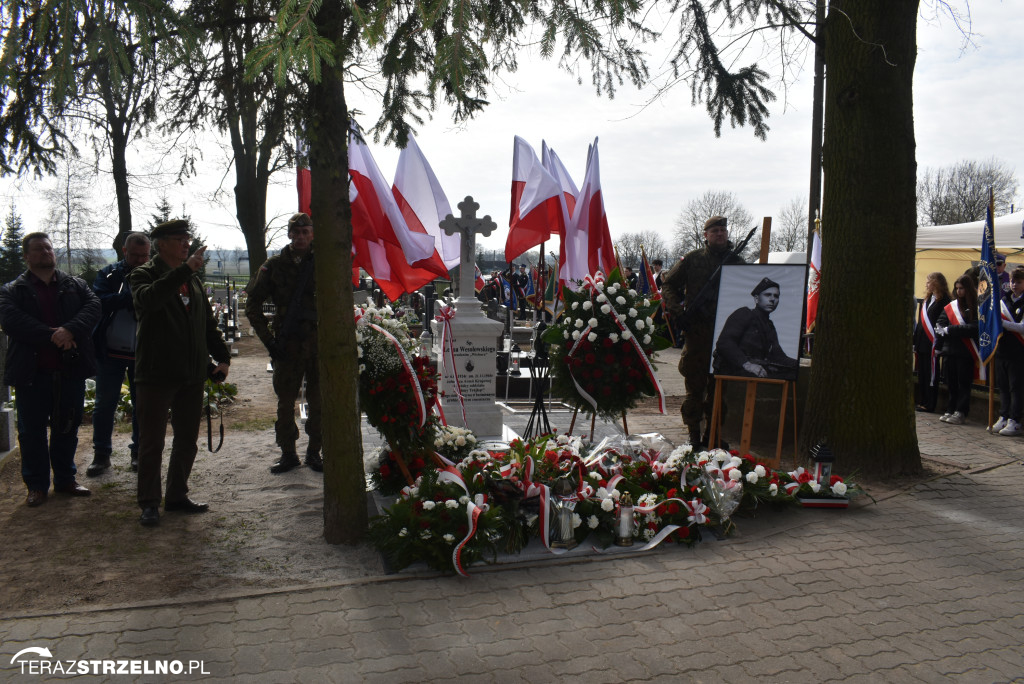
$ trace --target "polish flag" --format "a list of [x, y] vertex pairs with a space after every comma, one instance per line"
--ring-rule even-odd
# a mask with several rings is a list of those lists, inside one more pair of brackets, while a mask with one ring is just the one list
[[[577, 187], [564, 165], [553, 149], [547, 146], [546, 142], [542, 142], [542, 162], [544, 166], [558, 181], [562, 191], [562, 208], [564, 227], [570, 226], [576, 202], [579, 192]], [[560, 278], [564, 278], [566, 258], [566, 250], [565, 229], [560, 231], [559, 258], [559, 268]], [[560, 284], [565, 281], [559, 280]]]
[[[434, 238], [426, 233], [415, 232], [410, 229], [390, 187], [385, 180], [365, 143], [352, 130], [349, 147], [349, 175], [356, 195], [353, 205], [353, 241], [357, 263], [368, 272], [389, 299], [394, 300], [404, 292], [413, 291], [422, 284], [409, 288], [422, 276], [412, 264], [430, 259], [434, 254]], [[382, 249], [390, 271], [390, 278], [379, 275]]]
[[435, 242], [435, 255], [446, 268], [439, 276], [447, 278], [449, 270], [460, 263], [460, 236], [444, 234], [439, 225], [452, 211], [448, 200], [435, 174], [412, 135], [410, 134], [407, 146], [401, 151], [392, 189], [397, 203], [411, 231], [433, 235]]
[[585, 177], [571, 222], [566, 231], [564, 253], [565, 257], [564, 278], [566, 282], [581, 281], [586, 277], [600, 271], [608, 274], [617, 266], [604, 206], [600, 179], [598, 145], [596, 137], [589, 155]]
[[296, 140], [297, 176], [298, 211], [311, 216], [311, 173], [308, 164], [303, 162], [308, 159], [309, 148], [307, 143], [300, 138]]
[[821, 274], [821, 242], [819, 234], [816, 229], [813, 233], [811, 257], [807, 288], [806, 327], [807, 332], [811, 332], [815, 324], [818, 306]]
[[544, 168], [532, 147], [519, 136], [515, 136], [514, 145], [510, 228], [505, 247], [505, 259], [508, 264], [528, 250], [541, 244], [552, 234], [562, 234], [564, 223], [562, 208], [562, 190], [557, 180]]

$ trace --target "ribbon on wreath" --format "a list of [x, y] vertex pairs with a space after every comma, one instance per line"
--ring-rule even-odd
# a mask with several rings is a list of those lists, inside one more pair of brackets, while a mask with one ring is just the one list
[[457, 368], [454, 352], [454, 341], [450, 321], [457, 315], [454, 307], [446, 305], [439, 308], [438, 313], [434, 319], [443, 325], [441, 335], [442, 339], [441, 362], [440, 372], [443, 376], [446, 363], [446, 349], [450, 358], [456, 394], [459, 401], [464, 425], [468, 425], [468, 421], [465, 408], [465, 403]]
[[472, 500], [466, 503], [467, 525], [468, 529], [466, 535], [456, 546], [453, 550], [452, 557], [452, 563], [454, 568], [459, 575], [464, 577], [468, 577], [468, 573], [463, 566], [461, 558], [463, 549], [476, 533], [478, 528], [479, 518], [484, 508], [476, 505]]
[[606, 302], [611, 310], [611, 318], [620, 331], [622, 339], [628, 339], [642, 363], [648, 378], [655, 389], [658, 398], [660, 414], [666, 415], [666, 404], [664, 394], [661, 386], [647, 356], [644, 352], [634, 333], [628, 330], [621, 316], [619, 315], [610, 298], [605, 295]]
[[366, 312], [361, 308], [356, 308], [355, 323], [362, 324], [383, 335], [396, 350], [401, 364], [410, 377], [413, 391], [416, 401], [419, 417], [419, 427], [426, 424], [427, 412], [422, 390], [417, 373], [405, 349], [396, 337], [382, 327], [372, 322], [362, 322]]

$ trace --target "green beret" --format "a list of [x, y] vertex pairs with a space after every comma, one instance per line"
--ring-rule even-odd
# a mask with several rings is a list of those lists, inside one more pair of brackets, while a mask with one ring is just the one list
[[183, 219], [173, 219], [156, 225], [151, 231], [149, 236], [153, 239], [157, 239], [177, 235], [187, 235], [191, 233], [189, 221]]
[[775, 288], [781, 290], [779, 284], [766, 277], [765, 277], [754, 288], [751, 293], [752, 296], [756, 296], [765, 290], [771, 288]]
[[727, 227], [727, 217], [717, 215], [710, 218], [705, 222], [704, 227], [705, 232], [713, 227], [718, 226]]

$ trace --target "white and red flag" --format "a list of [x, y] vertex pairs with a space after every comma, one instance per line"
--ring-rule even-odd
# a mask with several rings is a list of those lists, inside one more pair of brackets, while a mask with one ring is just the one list
[[598, 146], [596, 137], [589, 155], [585, 177], [570, 224], [566, 229], [563, 252], [565, 256], [563, 277], [566, 282], [579, 281], [600, 271], [608, 274], [617, 266], [604, 206], [600, 177]]
[[448, 199], [430, 165], [412, 135], [410, 134], [407, 146], [400, 153], [392, 189], [397, 203], [410, 229], [415, 232], [425, 233], [434, 237], [435, 252], [445, 267], [445, 272], [437, 275], [447, 277], [447, 271], [460, 263], [460, 235], [445, 235], [438, 225], [452, 212]]
[[558, 182], [542, 164], [533, 148], [522, 137], [514, 136], [513, 172], [511, 194], [510, 228], [505, 247], [505, 260], [510, 263], [526, 251], [541, 244], [552, 234], [561, 234], [564, 220], [562, 205], [562, 189]]
[[303, 139], [299, 138], [296, 142], [297, 174], [298, 211], [311, 216], [311, 172], [308, 165], [308, 145]]
[[813, 232], [811, 256], [808, 275], [806, 317], [806, 332], [811, 332], [814, 326], [817, 314], [821, 273], [821, 242], [819, 234], [817, 230]]
[[[429, 260], [435, 253], [433, 236], [410, 229], [390, 187], [385, 180], [365, 143], [353, 131], [350, 135], [349, 154], [349, 172], [352, 184], [355, 188], [353, 207], [353, 232], [354, 262], [366, 270], [389, 299], [394, 300], [404, 292], [414, 290], [429, 280], [413, 285], [424, 276], [415, 264]], [[379, 248], [383, 248], [390, 271], [390, 278], [379, 273]]]

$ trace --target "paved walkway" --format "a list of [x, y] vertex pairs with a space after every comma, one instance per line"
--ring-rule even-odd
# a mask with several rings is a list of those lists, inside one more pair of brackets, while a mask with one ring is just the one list
[[157, 661], [195, 661], [205, 674], [100, 676], [94, 680], [295, 682], [548, 681], [781, 682], [991, 682], [1024, 681], [1024, 467], [1024, 440], [987, 435], [979, 425], [947, 426], [928, 414], [917, 423], [923, 453], [962, 470], [847, 511], [770, 511], [742, 523], [735, 538], [623, 557], [473, 569], [471, 579], [407, 574], [330, 585], [182, 603], [97, 608], [58, 615], [24, 616], [0, 620], [0, 680], [39, 681], [10, 664], [13, 654], [27, 647], [48, 647], [52, 658], [23, 654], [18, 661], [139, 660], [137, 667], [157, 667]]

